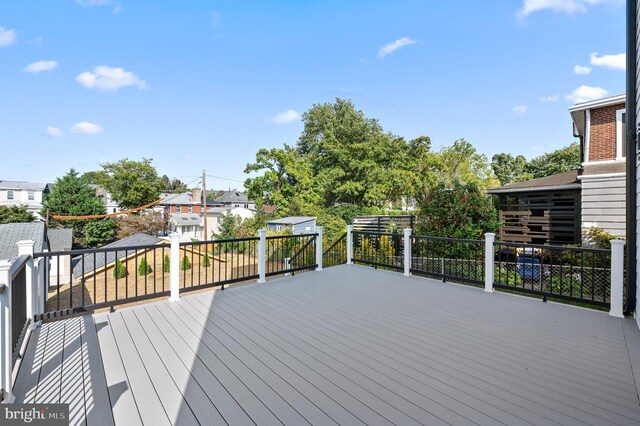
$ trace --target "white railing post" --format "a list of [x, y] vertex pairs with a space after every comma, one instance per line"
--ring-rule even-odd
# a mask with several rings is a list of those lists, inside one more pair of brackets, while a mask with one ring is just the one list
[[35, 272], [33, 255], [35, 242], [32, 240], [22, 240], [15, 243], [18, 247], [18, 256], [28, 255], [30, 257], [25, 266], [26, 288], [26, 314], [27, 318], [30, 323], [29, 326], [30, 330], [34, 330], [35, 326], [34, 317], [38, 310], [37, 305], [37, 286], [38, 278]]
[[261, 228], [258, 232], [259, 239], [258, 248], [258, 273], [259, 277], [257, 283], [266, 283], [266, 230]]
[[624, 248], [625, 242], [621, 240], [611, 240], [611, 279], [610, 302], [610, 310], [609, 315], [615, 317], [623, 318], [623, 301], [624, 265]]
[[180, 255], [180, 238], [181, 234], [174, 233], [170, 235], [170, 299], [168, 300], [175, 301], [179, 300], [179, 288], [180, 266], [181, 262]]
[[346, 235], [347, 257], [346, 263], [348, 264], [352, 264], [353, 252], [353, 225], [347, 225]]
[[[290, 267], [290, 258], [288, 257], [284, 259], [284, 262], [285, 270], [288, 270]], [[285, 272], [284, 276], [290, 276], [292, 275], [291, 272]]]
[[485, 287], [484, 291], [492, 293], [493, 291], [494, 273], [494, 245], [495, 233], [485, 233]]
[[323, 226], [317, 226], [316, 229], [317, 233], [316, 242], [316, 260], [317, 266], [316, 271], [323, 271]]
[[2, 403], [9, 403], [13, 402], [12, 385], [12, 350], [13, 352], [12, 343], [11, 303], [11, 263], [6, 260], [1, 260], [0, 263], [0, 388], [3, 392], [2, 397]]
[[407, 227], [404, 231], [404, 276], [410, 276], [411, 263], [412, 255], [411, 248], [412, 250], [412, 229]]

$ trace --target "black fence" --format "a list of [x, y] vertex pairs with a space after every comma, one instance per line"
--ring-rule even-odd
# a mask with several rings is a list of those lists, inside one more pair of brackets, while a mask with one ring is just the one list
[[494, 287], [500, 289], [540, 295], [544, 298], [553, 298], [606, 307], [610, 306], [611, 268], [611, 250], [587, 248], [539, 245], [504, 242], [495, 242], [496, 249], [494, 267]]
[[316, 251], [316, 242], [317, 234], [304, 234], [300, 235], [270, 236], [266, 237], [266, 277], [287, 273], [293, 273], [301, 271], [315, 269], [317, 265], [315, 253]]
[[11, 318], [12, 338], [11, 342], [12, 346], [12, 363], [15, 364], [20, 355], [20, 351], [30, 320], [27, 315], [27, 266], [30, 256], [20, 256], [12, 265], [10, 270], [11, 278]]
[[485, 242], [481, 240], [459, 239], [425, 236], [412, 236], [411, 265], [410, 270], [412, 274], [441, 279], [447, 281], [479, 285], [484, 283], [485, 268], [484, 255]]
[[326, 249], [323, 253], [323, 267], [330, 267], [347, 263], [347, 254], [346, 233], [344, 233]]
[[397, 216], [357, 216], [353, 217], [352, 222], [354, 231], [363, 232], [371, 232], [380, 233], [387, 232], [398, 233], [407, 228], [413, 229], [415, 221], [415, 217], [412, 215], [399, 215]]
[[403, 270], [404, 266], [403, 258], [404, 252], [404, 239], [403, 234], [390, 233], [360, 232], [352, 231], [353, 241], [353, 262], [373, 266], [377, 268], [396, 270]]

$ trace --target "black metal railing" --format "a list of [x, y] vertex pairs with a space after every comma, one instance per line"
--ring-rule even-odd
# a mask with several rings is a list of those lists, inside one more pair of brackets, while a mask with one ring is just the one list
[[11, 318], [12, 338], [11, 342], [12, 346], [12, 362], [15, 363], [19, 359], [20, 351], [30, 320], [27, 315], [27, 263], [31, 257], [27, 255], [22, 255], [11, 266], [10, 274], [11, 278]]
[[209, 287], [220, 286], [223, 290], [225, 285], [250, 280], [258, 279], [258, 250], [259, 238], [255, 237], [234, 239], [180, 243], [180, 291], [190, 291]]
[[545, 298], [553, 298], [606, 307], [610, 306], [611, 269], [611, 251], [602, 249], [540, 245], [505, 242], [495, 242], [494, 287], [501, 289], [539, 295]]
[[353, 262], [372, 266], [379, 268], [397, 270], [403, 270], [404, 239], [403, 234], [366, 232], [352, 231], [353, 241]]
[[460, 239], [426, 236], [412, 236], [411, 243], [411, 265], [410, 270], [412, 274], [442, 279], [444, 281], [472, 284], [483, 284], [485, 271], [484, 254], [485, 242], [481, 240]]
[[323, 268], [330, 267], [347, 263], [347, 242], [346, 233], [344, 233], [326, 249], [323, 253]]
[[315, 269], [317, 265], [315, 253], [317, 234], [303, 234], [299, 235], [266, 236], [266, 276], [270, 276], [287, 273], [293, 273], [306, 270]]

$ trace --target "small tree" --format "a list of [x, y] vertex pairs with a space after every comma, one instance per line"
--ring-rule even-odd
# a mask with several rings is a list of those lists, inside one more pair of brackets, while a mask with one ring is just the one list
[[184, 271], [184, 270], [188, 270], [191, 269], [191, 264], [189, 259], [186, 254], [185, 254], [182, 259], [180, 269]]
[[20, 223], [31, 222], [35, 221], [35, 216], [31, 213], [27, 211], [27, 206], [23, 205], [18, 206], [0, 206], [0, 223]]
[[204, 253], [206, 254], [204, 255], [202, 265], [206, 268], [210, 267], [211, 261], [208, 253]]
[[117, 259], [113, 270], [113, 274], [114, 278], [119, 279], [125, 278], [127, 274], [128, 274], [126, 269], [122, 262], [118, 259]]
[[165, 254], [163, 261], [163, 271], [166, 273], [170, 272], [170, 259], [168, 254]]
[[141, 259], [141, 260], [138, 267], [138, 273], [140, 276], [144, 276], [149, 274], [152, 272], [152, 268], [150, 264], [147, 262], [146, 257], [145, 257]]

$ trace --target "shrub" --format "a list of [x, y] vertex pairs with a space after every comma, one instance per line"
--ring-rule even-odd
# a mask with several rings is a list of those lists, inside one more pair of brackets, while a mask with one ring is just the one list
[[191, 264], [189, 259], [186, 254], [185, 254], [182, 259], [180, 267], [181, 270], [187, 270], [191, 269]]
[[170, 258], [168, 254], [165, 254], [164, 258], [163, 259], [163, 270], [165, 273], [170, 272]]
[[202, 265], [206, 268], [210, 267], [211, 261], [208, 253], [205, 253], [204, 257], [203, 258]]
[[149, 274], [152, 272], [152, 268], [150, 264], [147, 262], [146, 257], [145, 257], [141, 259], [141, 260], [138, 267], [138, 273], [140, 276], [144, 276]]
[[118, 259], [117, 259], [114, 266], [113, 273], [113, 277], [117, 279], [121, 279], [127, 277], [128, 273], [125, 267], [122, 262]]
[[596, 226], [592, 226], [585, 234], [585, 239], [587, 243], [591, 243], [593, 245], [597, 248], [604, 249], [611, 249], [611, 241], [619, 238], [607, 232], [603, 229]]

